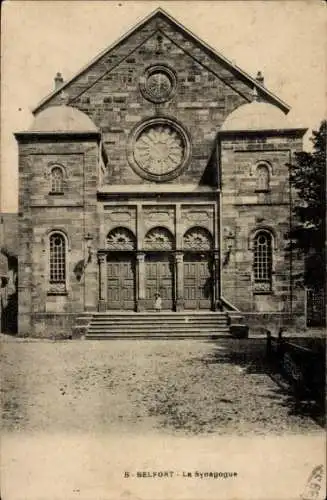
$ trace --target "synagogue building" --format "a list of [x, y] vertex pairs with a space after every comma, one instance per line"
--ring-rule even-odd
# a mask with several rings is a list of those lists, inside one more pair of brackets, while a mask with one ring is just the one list
[[[19, 149], [19, 334], [43, 337], [85, 332], [100, 318], [103, 331], [114, 325], [117, 332], [121, 321], [123, 334], [140, 318], [150, 318], [154, 329], [160, 322], [179, 320], [186, 324], [209, 319], [223, 329], [236, 321], [255, 326], [302, 321], [304, 317], [304, 292], [293, 284], [293, 277], [303, 264], [290, 249], [286, 236], [292, 225], [292, 204], [295, 198], [290, 186], [290, 169], [296, 152], [301, 151], [304, 128], [294, 128], [288, 116], [289, 106], [269, 90], [260, 71], [253, 78], [198, 38], [164, 11], [158, 9], [91, 62], [69, 81], [64, 81], [60, 73], [56, 74], [54, 91], [42, 100], [34, 110], [34, 120], [30, 130], [15, 133]], [[161, 311], [155, 309], [158, 296]]]

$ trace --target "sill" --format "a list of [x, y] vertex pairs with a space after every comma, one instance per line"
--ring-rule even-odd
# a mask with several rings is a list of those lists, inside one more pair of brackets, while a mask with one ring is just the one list
[[49, 296], [67, 296], [68, 294], [67, 288], [65, 283], [50, 283], [48, 287], [47, 294]]
[[273, 290], [272, 283], [269, 281], [265, 281], [267, 282], [256, 282], [253, 286], [253, 294], [256, 295], [269, 295], [273, 294]]
[[51, 191], [47, 194], [50, 196], [62, 196], [66, 193], [62, 192], [54, 192]]

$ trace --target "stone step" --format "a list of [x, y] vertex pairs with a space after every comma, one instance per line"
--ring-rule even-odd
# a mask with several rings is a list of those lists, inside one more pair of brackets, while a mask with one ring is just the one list
[[137, 321], [129, 322], [117, 320], [118, 321], [91, 320], [91, 325], [112, 325], [114, 326], [118, 324], [120, 325], [124, 325], [129, 327], [135, 325], [141, 326], [145, 327], [154, 325], [161, 326], [175, 326], [186, 327], [189, 325], [195, 326], [196, 325], [200, 327], [209, 326], [226, 326], [228, 321], [217, 321], [219, 320], [211, 321], [206, 320], [200, 321], [184, 321], [180, 322], [170, 321], [151, 321], [153, 322], [147, 321], [148, 322], [142, 321]]
[[126, 339], [165, 339], [169, 340], [176, 339], [204, 339], [227, 338], [231, 338], [231, 334], [223, 332], [213, 333], [191, 333], [187, 332], [182, 334], [173, 334], [170, 332], [164, 332], [155, 334], [151, 333], [143, 333], [145, 332], [137, 334], [131, 333], [108, 334], [101, 333], [103, 334], [86, 334], [85, 339], [88, 340], [103, 340]]
[[91, 320], [98, 320], [111, 321], [115, 320], [131, 322], [132, 321], [143, 321], [166, 320], [170, 320], [178, 322], [183, 321], [201, 321], [205, 320], [212, 321], [222, 320], [226, 321], [228, 317], [224, 315], [210, 316], [206, 315], [200, 316], [184, 316], [164, 315], [160, 314], [156, 315], [142, 316], [135, 314], [135, 316], [110, 316], [94, 315]]
[[122, 329], [110, 330], [91, 330], [89, 329], [86, 334], [87, 337], [91, 335], [124, 335], [128, 334], [137, 335], [161, 335], [159, 334], [174, 335], [172, 336], [179, 335], [183, 336], [186, 335], [214, 335], [223, 333], [228, 335], [229, 331], [227, 327], [226, 329], [211, 329], [201, 330], [197, 329], [179, 330], [164, 329], [162, 330], [126, 330]]
[[226, 323], [222, 324], [191, 324], [193, 323], [185, 324], [175, 324], [171, 323], [157, 324], [156, 323], [150, 324], [137, 324], [139, 323], [131, 324], [126, 324], [114, 323], [110, 324], [100, 323], [92, 323], [88, 326], [89, 330], [94, 329], [106, 329], [104, 328], [113, 329], [130, 329], [137, 330], [135, 329], [144, 330], [149, 330], [153, 329], [157, 330], [168, 329], [185, 330], [191, 328], [201, 329], [205, 329], [228, 328], [228, 325]]
[[109, 311], [104, 311], [90, 312], [79, 314], [82, 315], [86, 315], [109, 316], [146, 316], [151, 315], [155, 316], [164, 314], [174, 316], [201, 316], [205, 315], [216, 316], [223, 315], [225, 316], [229, 314], [225, 311], [213, 311], [204, 309], [194, 310], [190, 310], [176, 311], [169, 309], [161, 309], [160, 311], [154, 310], [154, 309], [136, 312], [132, 310], [119, 310], [114, 309]]
[[201, 313], [194, 314], [167, 312], [162, 312], [154, 313], [150, 312], [148, 313], [125, 313], [127, 314], [122, 313], [116, 314], [118, 313], [105, 314], [107, 313], [96, 313], [91, 316], [96, 317], [102, 317], [109, 318], [114, 317], [125, 318], [138, 317], [142, 318], [147, 317], [168, 317], [177, 318], [192, 317], [196, 318], [207, 317], [215, 318], [216, 317], [227, 317], [228, 315], [224, 313]]
[[151, 312], [145, 313], [132, 313], [128, 312], [124, 313], [92, 313], [93, 318], [99, 317], [108, 318], [126, 318], [130, 320], [132, 318], [147, 318], [168, 317], [178, 319], [189, 317], [195, 318], [208, 317], [213, 318], [222, 317], [226, 318], [229, 315], [225, 313], [216, 313], [210, 312], [204, 313], [190, 313], [164, 312], [162, 311], [158, 313]]
[[76, 337], [80, 334], [83, 338], [90, 339], [138, 338], [162, 338], [169, 339], [198, 338], [229, 337], [228, 315], [223, 312], [182, 312], [178, 313], [169, 311], [151, 312], [137, 313], [133, 312], [115, 313], [109, 312], [99, 313], [89, 313], [81, 314], [77, 319], [75, 326]]
[[178, 319], [166, 317], [146, 318], [102, 318], [96, 317], [91, 319], [92, 321], [99, 322], [124, 322], [128, 324], [132, 322], [136, 322], [144, 324], [144, 323], [163, 322], [184, 323], [195, 322], [199, 323], [204, 322], [209, 322], [213, 323], [218, 322], [226, 322], [228, 318], [205, 318], [207, 317], [199, 318], [182, 318]]
[[190, 322], [186, 323], [161, 322], [145, 323], [135, 323], [137, 322], [130, 323], [112, 322], [108, 323], [102, 322], [92, 322], [88, 325], [90, 329], [91, 327], [101, 328], [110, 327], [114, 328], [118, 327], [131, 328], [147, 328], [145, 329], [154, 328], [177, 328], [181, 329], [194, 328], [219, 328], [228, 326], [226, 322], [222, 323], [194, 323]]

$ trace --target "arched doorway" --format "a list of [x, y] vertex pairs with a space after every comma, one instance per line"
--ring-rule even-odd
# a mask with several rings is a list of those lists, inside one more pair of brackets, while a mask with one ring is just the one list
[[144, 242], [144, 248], [146, 252], [145, 257], [145, 308], [149, 310], [154, 309], [155, 296], [158, 292], [162, 299], [162, 310], [173, 310], [174, 306], [174, 260], [172, 252], [174, 248], [174, 238], [168, 229], [161, 227], [157, 227], [152, 229], [146, 234]]
[[135, 260], [136, 240], [134, 234], [129, 230], [122, 227], [118, 227], [108, 233], [106, 244], [106, 249], [111, 251], [107, 253], [107, 309], [112, 310], [135, 310], [136, 287], [135, 278]]
[[213, 243], [213, 239], [209, 231], [204, 228], [198, 227], [193, 227], [185, 233], [183, 238], [184, 260], [184, 308], [192, 310], [208, 310], [212, 309], [213, 303], [213, 261], [212, 257]]

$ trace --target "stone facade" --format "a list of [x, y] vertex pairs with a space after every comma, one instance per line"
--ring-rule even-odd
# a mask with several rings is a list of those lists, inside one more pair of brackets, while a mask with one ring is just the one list
[[[153, 308], [155, 293], [162, 294], [163, 309], [178, 311], [199, 309], [239, 311], [248, 318], [274, 315], [303, 316], [303, 297], [293, 288], [291, 276], [298, 263], [286, 250], [285, 234], [290, 227], [291, 197], [288, 171], [294, 152], [301, 149], [304, 130], [273, 124], [247, 130], [223, 127], [229, 116], [253, 102], [265, 109], [275, 108], [283, 119], [289, 107], [268, 91], [261, 82], [251, 78], [209, 48], [159, 9], [152, 15], [70, 81], [61, 85], [35, 109], [35, 121], [30, 131], [15, 134], [19, 144], [19, 232], [20, 236], [19, 275], [19, 333], [38, 336], [67, 335], [77, 316], [85, 312], [121, 310], [141, 311]], [[261, 229], [271, 236], [271, 261], [264, 263], [271, 274], [269, 288], [257, 290], [254, 275], [254, 240]], [[267, 186], [257, 185], [260, 164], [263, 184], [266, 176]]]
[[[222, 285], [225, 297], [242, 311], [255, 312], [275, 312], [283, 310], [290, 313], [302, 311], [303, 303], [303, 296], [294, 290], [292, 295], [292, 275], [302, 264], [294, 255], [289, 254], [286, 236], [292, 223], [290, 210], [292, 194], [289, 183], [289, 170], [292, 159], [293, 152], [301, 150], [301, 139], [293, 134], [282, 135], [273, 133], [260, 133], [250, 136], [228, 134], [221, 139], [221, 166], [222, 170], [221, 217], [224, 239], [228, 241], [224, 248], [230, 244], [232, 249], [228, 265], [222, 267]], [[273, 237], [272, 293], [268, 294], [255, 293], [253, 270], [253, 235], [261, 229], [269, 231]], [[256, 167], [262, 163], [268, 166], [270, 175], [270, 190], [260, 192], [257, 188]], [[252, 293], [244, 293], [245, 288]]]

